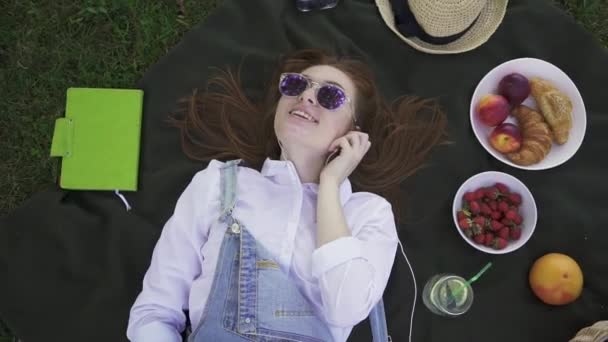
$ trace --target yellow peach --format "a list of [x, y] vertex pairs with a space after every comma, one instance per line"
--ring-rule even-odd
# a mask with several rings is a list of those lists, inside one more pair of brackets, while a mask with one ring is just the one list
[[546, 304], [555, 305], [564, 305], [574, 301], [581, 295], [583, 284], [583, 274], [577, 262], [569, 256], [558, 253], [549, 253], [536, 260], [531, 269], [529, 275], [529, 282], [532, 290], [538, 298]]

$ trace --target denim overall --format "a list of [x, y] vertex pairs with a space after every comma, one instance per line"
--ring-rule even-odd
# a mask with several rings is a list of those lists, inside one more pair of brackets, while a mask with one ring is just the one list
[[[244, 225], [232, 215], [236, 200], [236, 179], [239, 160], [228, 161], [221, 171], [221, 207], [220, 226], [227, 226], [220, 250], [215, 275], [202, 320], [187, 340], [193, 342], [237, 341], [284, 342], [331, 342], [332, 336], [325, 322], [316, 315], [312, 306], [273, 259], [271, 254], [253, 238]], [[381, 299], [371, 312], [370, 317], [374, 342], [386, 342], [388, 338], [383, 303]]]

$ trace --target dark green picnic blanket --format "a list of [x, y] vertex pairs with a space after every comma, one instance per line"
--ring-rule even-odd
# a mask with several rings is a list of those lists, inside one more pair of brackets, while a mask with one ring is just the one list
[[[547, 0], [511, 0], [504, 22], [488, 43], [469, 53], [447, 56], [425, 55], [409, 47], [387, 28], [371, 0], [343, 0], [336, 9], [304, 14], [297, 11], [293, 1], [263, 0], [227, 0], [205, 23], [186, 34], [181, 42], [145, 74], [137, 86], [145, 91], [139, 191], [126, 195], [134, 210], [127, 212], [113, 193], [50, 190], [36, 194], [20, 208], [0, 220], [0, 316], [25, 342], [72, 341], [124, 341], [129, 310], [138, 292], [155, 243], [180, 194], [195, 173], [206, 166], [188, 160], [180, 150], [178, 132], [167, 125], [165, 119], [175, 107], [178, 98], [191, 93], [192, 88], [204, 85], [214, 66], [239, 65], [244, 59], [243, 78], [253, 97], [268, 79], [279, 54], [296, 49], [318, 47], [361, 56], [369, 62], [387, 99], [403, 94], [437, 97], [448, 113], [450, 137], [455, 143], [437, 149], [428, 166], [403, 184], [409, 219], [398, 230], [416, 272], [419, 289], [432, 274], [448, 271], [470, 277], [489, 260], [495, 265], [475, 286], [475, 301], [469, 313], [457, 319], [444, 319], [430, 313], [419, 300], [414, 323], [413, 341], [568, 341], [580, 328], [608, 317], [608, 159], [608, 54], [581, 27]], [[547, 60], [564, 70], [577, 85], [586, 103], [588, 127], [583, 146], [570, 161], [552, 170], [525, 171], [502, 164], [486, 152], [476, 140], [469, 124], [469, 102], [476, 84], [493, 66], [517, 57], [533, 57]], [[511, 254], [496, 256], [480, 253], [464, 242], [453, 226], [451, 211], [452, 199], [461, 182], [486, 169], [511, 173], [529, 186], [540, 210], [536, 232], [525, 247]], [[534, 259], [553, 251], [569, 254], [580, 263], [586, 279], [581, 299], [565, 307], [548, 307], [535, 298], [529, 288], [526, 275]], [[407, 266], [399, 254], [384, 297], [392, 341], [407, 341], [414, 286]], [[365, 321], [354, 329], [350, 341], [370, 341], [369, 325]]]

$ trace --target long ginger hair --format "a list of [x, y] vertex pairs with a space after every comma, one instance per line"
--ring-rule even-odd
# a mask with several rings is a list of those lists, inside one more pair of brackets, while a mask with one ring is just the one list
[[445, 141], [447, 120], [438, 103], [433, 100], [402, 96], [388, 105], [382, 98], [373, 80], [373, 76], [366, 64], [354, 58], [334, 56], [319, 50], [301, 50], [282, 57], [268, 86], [265, 98], [256, 101], [247, 96], [241, 84], [239, 71], [235, 74], [229, 70], [220, 70], [219, 74], [209, 80], [204, 91], [195, 90], [193, 94], [181, 101], [182, 107], [169, 120], [180, 130], [182, 147], [188, 157], [199, 161], [242, 159], [245, 165], [260, 171], [266, 158], [280, 159], [280, 150], [273, 124], [276, 107], [280, 96], [278, 85], [280, 74], [286, 72], [300, 72], [313, 65], [327, 65], [337, 68], [350, 77], [356, 87], [355, 110], [357, 121], [361, 131], [368, 133], [372, 146], [349, 178], [355, 191], [365, 191], [375, 193], [385, 198], [391, 203], [397, 223], [403, 220], [402, 200], [399, 188], [400, 183], [420, 169], [433, 147]]

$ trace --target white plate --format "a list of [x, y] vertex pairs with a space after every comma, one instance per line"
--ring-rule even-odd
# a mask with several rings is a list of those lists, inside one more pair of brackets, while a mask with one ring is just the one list
[[[492, 254], [506, 254], [514, 251], [525, 245], [533, 234], [535, 230], [537, 222], [537, 207], [534, 199], [530, 191], [525, 184], [515, 177], [505, 173], [493, 171], [488, 171], [474, 175], [464, 182], [458, 190], [454, 198], [452, 210], [452, 215], [456, 229], [464, 240], [470, 245], [481, 251]], [[501, 182], [509, 187], [511, 191], [520, 194], [522, 198], [522, 202], [519, 211], [524, 220], [521, 226], [522, 234], [519, 240], [510, 242], [505, 249], [498, 250], [482, 245], [478, 245], [468, 238], [458, 226], [457, 211], [461, 209], [463, 205], [463, 195], [467, 192], [476, 190], [482, 187], [486, 187], [493, 186], [496, 182]]]
[[[575, 154], [581, 145], [586, 131], [586, 112], [583, 100], [577, 88], [570, 78], [561, 70], [555, 66], [543, 60], [531, 58], [521, 58], [506, 62], [494, 68], [480, 81], [473, 95], [470, 106], [470, 114], [471, 124], [475, 135], [484, 148], [497, 159], [513, 167], [529, 170], [541, 170], [555, 167], [565, 162]], [[478, 120], [476, 113], [476, 107], [480, 99], [487, 94], [498, 94], [498, 84], [503, 77], [514, 72], [522, 74], [528, 78], [539, 77], [551, 82], [555, 87], [564, 93], [571, 99], [573, 106], [573, 125], [570, 132], [568, 141], [562, 146], [554, 143], [548, 155], [541, 162], [528, 166], [522, 166], [514, 163], [501, 153], [495, 150], [489, 143], [488, 138], [493, 128], [485, 125]], [[530, 96], [522, 103], [538, 111], [535, 100]], [[517, 120], [511, 115], [504, 121], [517, 124]]]

